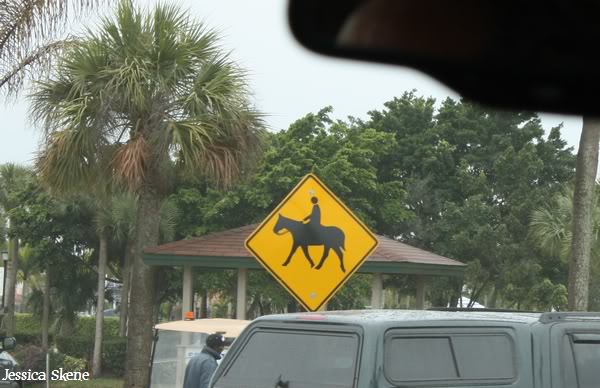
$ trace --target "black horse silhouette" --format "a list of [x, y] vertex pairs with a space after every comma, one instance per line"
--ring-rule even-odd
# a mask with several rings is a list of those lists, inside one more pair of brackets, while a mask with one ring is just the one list
[[293, 238], [293, 244], [290, 253], [283, 266], [287, 266], [290, 262], [292, 257], [298, 248], [301, 247], [305, 256], [313, 269], [314, 263], [309, 254], [308, 246], [324, 246], [323, 255], [319, 263], [315, 268], [320, 270], [328, 256], [331, 249], [333, 249], [339, 258], [342, 272], [345, 272], [344, 262], [345, 240], [345, 234], [340, 228], [331, 226], [326, 226], [306, 224], [286, 217], [279, 214], [277, 222], [273, 230], [277, 234], [281, 234], [280, 232], [285, 229], [291, 233]]

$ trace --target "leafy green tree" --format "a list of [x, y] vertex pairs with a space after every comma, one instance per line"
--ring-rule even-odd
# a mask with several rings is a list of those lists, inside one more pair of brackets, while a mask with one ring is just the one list
[[185, 186], [178, 189], [173, 199], [183, 215], [178, 234], [179, 238], [232, 228], [262, 220], [288, 193], [290, 189], [307, 173], [314, 172], [365, 222], [379, 232], [393, 236], [404, 221], [411, 217], [410, 212], [403, 206], [405, 193], [401, 181], [380, 182], [378, 167], [393, 149], [393, 136], [372, 129], [362, 130], [344, 122], [333, 122], [330, 117], [331, 108], [326, 108], [315, 114], [310, 114], [294, 122], [288, 130], [271, 136], [270, 143], [254, 177], [245, 181], [223, 194], [201, 184]]
[[[530, 233], [537, 246], [544, 251], [549, 258], [554, 258], [566, 271], [571, 255], [572, 242], [573, 198], [573, 192], [571, 188], [565, 187], [562, 192], [558, 194], [549, 202], [540, 206], [532, 212]], [[590, 288], [588, 306], [593, 311], [600, 309], [600, 261], [600, 240], [597, 235], [600, 231], [600, 205], [596, 194], [596, 201], [592, 211], [592, 222], [591, 259], [589, 283]]]
[[20, 204], [16, 194], [27, 184], [31, 176], [31, 172], [28, 168], [12, 163], [7, 163], [0, 166], [0, 204], [9, 220], [9, 259], [6, 270], [7, 272], [5, 290], [6, 294], [5, 299], [4, 313], [2, 322], [3, 328], [9, 336], [14, 335], [15, 325], [14, 319], [15, 307], [15, 292], [18, 268], [19, 239], [19, 235], [15, 233], [14, 227], [14, 223], [11, 219], [10, 212]]
[[125, 386], [142, 386], [147, 380], [156, 297], [155, 270], [142, 263], [143, 248], [159, 243], [159, 214], [161, 199], [165, 196], [171, 158], [175, 161], [178, 171], [191, 178], [203, 173], [219, 185], [228, 186], [244, 171], [244, 167], [259, 150], [262, 124], [259, 114], [251, 108], [245, 73], [220, 50], [216, 34], [189, 17], [176, 6], [157, 5], [150, 13], [142, 13], [125, 0], [118, 8], [113, 18], [105, 18], [99, 30], [87, 33], [78, 44], [68, 49], [60, 59], [56, 71], [48, 81], [39, 84], [32, 97], [32, 111], [40, 122], [45, 123], [47, 136], [38, 163], [43, 180], [53, 187], [85, 190], [97, 176], [107, 176], [139, 194], [136, 228], [136, 245], [133, 257], [131, 298]]
[[[536, 246], [529, 233], [531, 210], [549, 200], [574, 178], [575, 157], [561, 135], [561, 126], [545, 131], [538, 116], [529, 112], [505, 112], [487, 109], [465, 101], [444, 100], [437, 110], [435, 100], [416, 96], [416, 92], [409, 92], [386, 103], [383, 110], [369, 112], [369, 120], [334, 121], [330, 117], [331, 107], [299, 119], [286, 130], [270, 135], [268, 148], [255, 176], [222, 194], [201, 183], [181, 186], [172, 197], [183, 215], [178, 232], [179, 239], [261, 221], [306, 173], [315, 172], [364, 221], [376, 232], [421, 248], [465, 262], [469, 268], [464, 282], [470, 298], [493, 307], [564, 308], [565, 266]], [[428, 295], [435, 305], [444, 306], [458, 302], [464, 281], [451, 279], [434, 279]], [[277, 288], [257, 292], [264, 310], [268, 310], [268, 298]], [[539, 290], [547, 290], [553, 286], [552, 302], [540, 297]], [[406, 288], [405, 284], [388, 284]], [[279, 310], [283, 302], [272, 307]]]
[[90, 302], [94, 300], [97, 275], [92, 263], [98, 259], [90, 254], [90, 247], [96, 247], [98, 243], [96, 232], [91, 221], [93, 214], [88, 211], [86, 207], [74, 201], [58, 200], [52, 197], [40, 187], [36, 180], [32, 180], [15, 195], [19, 205], [9, 212], [12, 223], [13, 232], [26, 244], [34, 250], [38, 268], [45, 271], [46, 278], [44, 294], [49, 299], [49, 287], [54, 289], [54, 305], [60, 327], [61, 334], [68, 335], [72, 333], [78, 312], [87, 308]]
[[[120, 313], [120, 335], [126, 337], [129, 302], [129, 297], [131, 281], [131, 258], [134, 250], [136, 231], [136, 211], [138, 200], [137, 196], [128, 192], [122, 192], [112, 196], [106, 222], [110, 222], [113, 238], [116, 243], [121, 244], [120, 248], [122, 260], [121, 269], [114, 272], [120, 273], [122, 281]], [[159, 224], [160, 243], [164, 243], [174, 241], [176, 230], [180, 215], [179, 210], [172, 201], [166, 200], [161, 205], [159, 213], [160, 217]], [[167, 297], [168, 292], [165, 294], [166, 289], [162, 287], [163, 295], [157, 299], [161, 300]], [[161, 269], [159, 271], [168, 271], [168, 269]]]
[[[527, 233], [530, 211], [559, 190], [561, 185], [573, 179], [574, 159], [572, 152], [560, 135], [560, 127], [551, 129], [546, 137], [538, 116], [529, 112], [506, 112], [488, 109], [465, 101], [445, 100], [436, 111], [434, 100], [418, 97], [414, 91], [386, 103], [383, 110], [369, 112], [370, 119], [361, 124], [364, 129], [373, 128], [395, 135], [396, 152], [390, 153], [384, 165], [379, 168], [385, 177], [401, 177], [406, 189], [406, 204], [414, 216], [407, 219], [395, 236], [408, 243], [468, 263], [470, 268], [465, 279], [471, 299], [487, 299], [490, 307], [519, 303], [514, 298], [529, 298], [526, 294], [503, 294], [503, 290], [527, 285], [511, 270], [547, 264], [541, 252], [533, 248]], [[437, 281], [436, 300], [445, 306], [452, 299], [460, 285]], [[558, 275], [549, 279], [556, 287], [562, 280]], [[545, 271], [541, 271], [535, 282], [544, 282]]]
[[19, 272], [17, 277], [19, 282], [22, 282], [23, 286], [22, 297], [21, 312], [23, 312], [26, 305], [26, 301], [28, 297], [30, 290], [30, 286], [29, 281], [31, 277], [36, 275], [40, 271], [37, 265], [37, 261], [36, 252], [29, 246], [25, 245], [25, 246], [20, 247], [19, 258]]
[[598, 165], [598, 157], [600, 137], [600, 121], [594, 118], [584, 117], [582, 130], [577, 157], [577, 169], [574, 191], [571, 257], [569, 263], [569, 309], [576, 311], [588, 311], [590, 269], [590, 258], [593, 235], [593, 221], [592, 216], [595, 203], [595, 189]]
[[[202, 183], [182, 186], [171, 198], [178, 207], [182, 216], [178, 231], [178, 239], [241, 226], [261, 221], [285, 196], [291, 188], [307, 173], [314, 172], [364, 221], [379, 232], [393, 236], [410, 214], [403, 204], [405, 192], [400, 181], [381, 182], [378, 175], [378, 167], [393, 149], [393, 136], [373, 129], [363, 130], [350, 123], [339, 121], [335, 122], [330, 118], [331, 108], [326, 108], [315, 114], [309, 114], [293, 123], [288, 130], [270, 136], [268, 147], [255, 175], [225, 193], [219, 192]], [[266, 273], [256, 273], [251, 275], [248, 294], [250, 299], [250, 313], [259, 315], [270, 312], [283, 312], [286, 308], [295, 309], [295, 302], [279, 284]], [[332, 300], [331, 308], [364, 306], [364, 299], [368, 299], [370, 287], [359, 287], [352, 281], [345, 290], [358, 290], [364, 294], [356, 297], [356, 303], [350, 303], [349, 291], [342, 291]], [[221, 290], [228, 290], [233, 286], [224, 282], [220, 284]], [[228, 297], [234, 293], [226, 291]]]

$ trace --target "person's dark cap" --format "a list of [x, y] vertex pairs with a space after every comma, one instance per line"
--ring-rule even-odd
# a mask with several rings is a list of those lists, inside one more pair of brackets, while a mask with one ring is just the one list
[[206, 345], [214, 349], [219, 347], [223, 347], [225, 345], [225, 341], [224, 337], [220, 334], [212, 334], [207, 337], [206, 341]]

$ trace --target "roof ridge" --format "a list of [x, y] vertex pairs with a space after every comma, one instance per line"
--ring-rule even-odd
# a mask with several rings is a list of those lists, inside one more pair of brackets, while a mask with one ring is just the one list
[[393, 239], [386, 236], [380, 236], [383, 238], [395, 243], [400, 244], [409, 248], [410, 249], [417, 250], [425, 253], [429, 255], [434, 255], [440, 257], [440, 258], [449, 259], [453, 260], [458, 261], [458, 260], [443, 256], [443, 255], [436, 253], [432, 251], [425, 250], [425, 249], [408, 244], [404, 242]]

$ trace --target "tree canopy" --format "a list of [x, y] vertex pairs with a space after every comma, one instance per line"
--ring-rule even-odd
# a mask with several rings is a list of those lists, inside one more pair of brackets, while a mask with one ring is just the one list
[[[419, 97], [413, 91], [384, 104], [384, 109], [370, 112], [367, 120], [349, 119], [345, 121], [331, 120], [332, 107], [328, 107], [297, 120], [286, 130], [270, 135], [265, 155], [255, 174], [224, 194], [201, 184], [181, 186], [171, 198], [182, 209], [177, 238], [184, 238], [261, 221], [306, 173], [314, 172], [375, 232], [466, 263], [469, 267], [465, 281], [471, 298], [491, 307], [565, 308], [565, 265], [541, 251], [528, 233], [532, 210], [548, 201], [574, 178], [574, 155], [561, 136], [561, 126], [545, 131], [537, 114], [527, 112], [503, 112], [484, 108], [466, 101], [446, 100], [437, 105], [435, 99]], [[437, 305], [448, 305], [457, 286], [446, 279], [435, 279], [429, 298]]]

